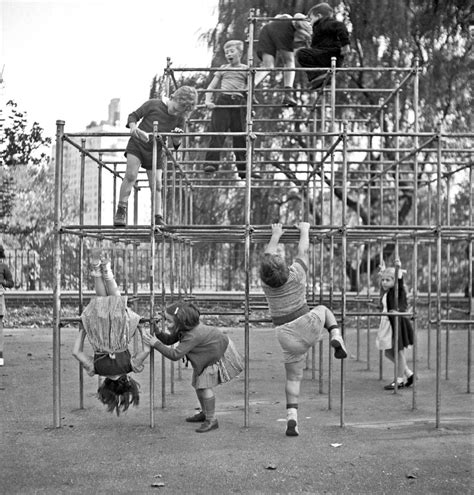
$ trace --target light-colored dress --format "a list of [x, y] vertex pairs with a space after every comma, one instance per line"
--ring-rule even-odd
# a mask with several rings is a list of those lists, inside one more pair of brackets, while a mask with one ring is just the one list
[[140, 316], [127, 307], [127, 296], [98, 296], [92, 298], [90, 302], [84, 310], [81, 316], [82, 322], [90, 342], [95, 352], [109, 353], [113, 353], [126, 350], [135, 333], [140, 320]]
[[[381, 318], [380, 325], [377, 333], [376, 340], [376, 347], [380, 350], [392, 349], [392, 328], [388, 316], [384, 315]], [[383, 312], [387, 312], [387, 293], [385, 293], [382, 298]]]

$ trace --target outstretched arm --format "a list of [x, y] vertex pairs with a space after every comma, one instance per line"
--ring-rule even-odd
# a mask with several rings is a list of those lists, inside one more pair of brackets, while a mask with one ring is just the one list
[[81, 328], [80, 332], [76, 339], [73, 349], [72, 353], [75, 358], [83, 365], [87, 373], [91, 376], [95, 374], [93, 363], [93, 360], [83, 352], [84, 342], [86, 335], [84, 328]]
[[142, 367], [144, 362], [148, 357], [151, 351], [150, 345], [143, 339], [143, 334], [141, 329], [140, 327], [140, 332], [141, 338], [143, 345], [143, 349], [136, 354], [133, 358], [135, 366], [140, 368]]
[[272, 223], [272, 235], [270, 240], [264, 252], [264, 254], [276, 254], [279, 241], [283, 233], [283, 231], [282, 224], [278, 223], [274, 223], [273, 225]]
[[310, 224], [307, 222], [301, 222], [296, 226], [300, 232], [300, 238], [298, 246], [298, 250], [297, 257], [303, 261], [307, 267], [309, 263], [308, 250], [309, 252], [309, 234]]

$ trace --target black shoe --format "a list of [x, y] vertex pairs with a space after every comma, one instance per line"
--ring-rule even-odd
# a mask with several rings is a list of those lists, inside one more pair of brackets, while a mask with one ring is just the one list
[[298, 104], [296, 100], [290, 96], [289, 95], [285, 95], [282, 100], [282, 105], [286, 107], [296, 107]]
[[341, 336], [336, 336], [331, 339], [330, 344], [334, 349], [334, 357], [337, 359], [345, 359], [347, 356], [347, 352], [345, 347], [344, 342]]
[[297, 425], [297, 421], [293, 419], [291, 419], [287, 421], [286, 437], [287, 436], [298, 436], [299, 434], [298, 426]]
[[201, 433], [207, 432], [218, 428], [219, 427], [217, 419], [216, 419], [212, 421], [205, 420], [200, 427], [195, 430], [196, 432]]
[[207, 165], [204, 169], [205, 174], [210, 175], [214, 174], [217, 170], [217, 167], [213, 165]]
[[194, 415], [186, 418], [185, 419], [186, 422], [194, 423], [203, 422], [206, 420], [205, 414], [202, 410]]
[[413, 384], [414, 380], [414, 373], [411, 373], [413, 374], [409, 376], [404, 384], [405, 387], [409, 387]]
[[[394, 390], [395, 388], [395, 383], [393, 382], [388, 385], [386, 385], [384, 386], [384, 390]], [[404, 388], [405, 386], [403, 382], [401, 382], [397, 384], [397, 388], [400, 389], [400, 388]]]
[[114, 217], [114, 226], [119, 227], [123, 227], [127, 225], [127, 206], [118, 205], [117, 210]]
[[[238, 172], [238, 175], [241, 180], [246, 180], [246, 172]], [[256, 179], [262, 179], [261, 175], [257, 174], [259, 173], [251, 173], [251, 178]]]
[[161, 214], [155, 214], [155, 224], [156, 226], [160, 226], [163, 227], [167, 225], [165, 223], [163, 217]]

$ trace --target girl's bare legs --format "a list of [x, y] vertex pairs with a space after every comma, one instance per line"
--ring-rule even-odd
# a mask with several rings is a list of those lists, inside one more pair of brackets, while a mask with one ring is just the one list
[[91, 273], [94, 279], [95, 292], [97, 296], [107, 296], [107, 290], [104, 281], [102, 277], [101, 266], [101, 261], [100, 257], [101, 251], [100, 249], [93, 249], [91, 253]]
[[[398, 351], [398, 372], [397, 374], [398, 378], [403, 378], [403, 376], [409, 377], [414, 373], [410, 369], [407, 364], [406, 357], [406, 350], [405, 348]], [[393, 363], [395, 362], [393, 349], [386, 349], [385, 352], [385, 356]]]
[[106, 291], [106, 295], [113, 296], [120, 296], [121, 294], [119, 289], [116, 283], [113, 273], [111, 269], [111, 265], [110, 260], [106, 259], [102, 259], [101, 262], [102, 278], [105, 285]]

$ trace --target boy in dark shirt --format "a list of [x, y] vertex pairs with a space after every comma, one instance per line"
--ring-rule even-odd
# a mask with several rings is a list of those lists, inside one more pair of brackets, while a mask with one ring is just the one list
[[[149, 137], [153, 130], [153, 122], [157, 120], [159, 133], [177, 132], [176, 137], [172, 139], [175, 147], [179, 146], [180, 140], [179, 135], [183, 130], [185, 119], [195, 108], [197, 101], [197, 92], [195, 88], [188, 86], [181, 86], [168, 98], [149, 100], [128, 116], [127, 125], [131, 132], [131, 137], [124, 152], [127, 159], [127, 169], [120, 190], [117, 209], [114, 219], [114, 226], [127, 226], [127, 208], [129, 196], [137, 178], [140, 166], [146, 170], [151, 190], [152, 184], [153, 139]], [[159, 141], [158, 143], [157, 156], [155, 210], [155, 225], [164, 225], [162, 205], [162, 169], [166, 156]]]
[[[340, 67], [346, 54], [350, 52], [349, 35], [346, 26], [341, 22], [336, 20], [333, 16], [333, 10], [327, 3], [320, 3], [310, 9], [308, 16], [313, 29], [313, 33], [311, 43], [311, 47], [299, 49], [296, 53], [296, 60], [301, 67], [315, 68], [322, 67], [331, 67], [331, 57], [336, 57], [336, 66]], [[326, 71], [309, 71], [307, 74], [311, 89], [316, 89], [322, 86], [326, 77]]]

